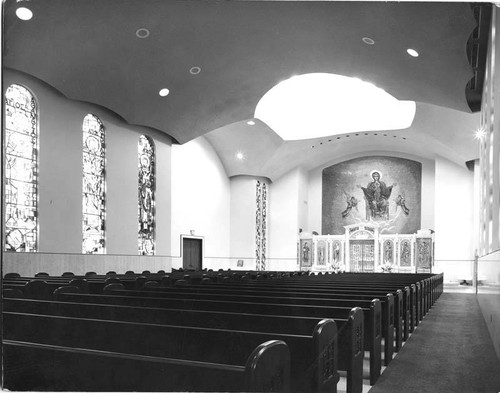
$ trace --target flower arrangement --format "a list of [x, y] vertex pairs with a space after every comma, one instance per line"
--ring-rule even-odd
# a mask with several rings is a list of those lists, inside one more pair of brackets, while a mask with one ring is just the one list
[[381, 268], [384, 273], [391, 273], [393, 268], [393, 264], [387, 261], [382, 265], [381, 264]]
[[345, 270], [343, 265], [339, 262], [335, 262], [331, 264], [331, 267], [334, 273], [343, 273]]

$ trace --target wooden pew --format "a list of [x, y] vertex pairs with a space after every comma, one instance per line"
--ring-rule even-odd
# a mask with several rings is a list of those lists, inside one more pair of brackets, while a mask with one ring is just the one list
[[373, 300], [353, 299], [340, 299], [304, 297], [283, 297], [279, 295], [271, 296], [262, 296], [258, 293], [241, 295], [236, 292], [225, 294], [212, 294], [208, 292], [203, 292], [204, 286], [197, 288], [202, 292], [197, 292], [189, 286], [180, 288], [154, 288], [144, 291], [115, 290], [112, 294], [127, 296], [160, 297], [175, 299], [186, 299], [217, 300], [229, 302], [236, 302], [267, 303], [297, 305], [316, 305], [330, 307], [333, 313], [337, 309], [341, 314], [332, 314], [331, 318], [344, 318], [347, 311], [354, 307], [359, 307], [363, 310], [365, 319], [365, 341], [367, 341], [367, 348], [370, 352], [371, 376], [372, 381], [377, 380], [379, 373], [379, 362], [380, 355], [377, 340], [381, 332], [387, 343], [384, 347], [384, 362], [387, 366], [392, 359], [393, 353], [394, 332], [393, 307], [393, 297], [388, 293], [384, 299], [385, 309], [380, 312], [382, 303], [378, 302], [373, 307]]
[[[369, 290], [357, 290], [353, 288], [344, 288], [340, 289], [334, 288], [327, 288], [275, 286], [271, 284], [264, 286], [258, 285], [257, 287], [251, 284], [241, 283], [223, 283], [209, 286], [203, 285], [190, 285], [186, 287], [175, 287], [175, 292], [197, 292], [219, 294], [237, 294], [264, 297], [276, 296], [285, 297], [306, 297], [342, 300], [348, 299], [369, 301], [375, 298], [379, 298], [382, 302], [382, 310], [384, 315], [392, 312], [394, 320], [390, 323], [395, 326], [395, 350], [398, 351], [402, 345], [402, 341], [407, 339], [409, 332], [410, 313], [406, 306], [409, 301], [403, 294], [399, 289], [393, 293], [394, 301], [388, 300], [387, 291]], [[157, 288], [151, 289], [158, 292], [167, 292], [173, 289]], [[410, 294], [406, 291], [405, 296]], [[394, 303], [394, 307], [390, 306]]]
[[[104, 350], [112, 352], [124, 351], [128, 354], [147, 356], [166, 357], [186, 361], [223, 364], [239, 364], [244, 360], [242, 356], [258, 342], [263, 339], [285, 338], [295, 353], [300, 355], [293, 358], [289, 367], [295, 371], [294, 382], [294, 389], [311, 391], [312, 383], [317, 383], [314, 391], [335, 391], [338, 378], [335, 369], [336, 326], [333, 320], [321, 320], [309, 335], [267, 333], [245, 330], [234, 330], [196, 327], [185, 325], [181, 326], [151, 323], [83, 318], [37, 314], [4, 312], [5, 337], [10, 340], [27, 341], [38, 344], [83, 348], [90, 350]], [[277, 370], [273, 370], [281, 379], [284, 374], [283, 369]], [[204, 384], [200, 381], [200, 389], [205, 390]], [[301, 374], [297, 376], [297, 370], [304, 370]], [[87, 308], [88, 313], [93, 313]]]
[[346, 282], [348, 281], [357, 283], [369, 282], [374, 284], [395, 283], [407, 285], [415, 284], [419, 288], [419, 292], [418, 296], [419, 300], [419, 317], [417, 321], [421, 320], [432, 304], [431, 300], [436, 298], [436, 292], [435, 288], [439, 287], [440, 282], [442, 287], [442, 281], [443, 277], [442, 273], [437, 275], [421, 274], [397, 274], [375, 273], [345, 273], [338, 275], [327, 275], [303, 277], [294, 277], [284, 280], [289, 281], [294, 281], [298, 282], [307, 280], [308, 281], [313, 280], [317, 282], [321, 281], [332, 282]]
[[[335, 391], [338, 379], [337, 368], [337, 354], [338, 348], [336, 330], [322, 319], [318, 318], [275, 316], [220, 312], [136, 307], [50, 301], [40, 301], [28, 299], [8, 299], [4, 304], [4, 311], [78, 318], [161, 324], [230, 330], [239, 330], [296, 335], [311, 336], [319, 343], [330, 343], [321, 349], [315, 347], [311, 350], [317, 350], [316, 358], [321, 358], [322, 364], [311, 368], [311, 384], [305, 387], [309, 391]], [[303, 357], [302, 353], [294, 353], [295, 347], [290, 347], [292, 359], [292, 375], [297, 375], [305, 373], [300, 363], [293, 357]], [[330, 376], [324, 380], [324, 375]], [[326, 367], [331, 368], [328, 373]]]
[[[331, 282], [323, 279], [314, 279], [321, 276], [315, 276], [310, 278], [306, 277], [299, 280], [289, 280], [285, 279], [279, 280], [257, 280], [246, 282], [245, 285], [258, 288], [269, 287], [282, 289], [286, 288], [299, 290], [312, 290], [316, 291], [323, 290], [333, 291], [338, 290], [350, 290], [361, 293], [368, 293], [376, 291], [389, 292], [393, 294], [396, 299], [395, 304], [395, 309], [397, 314], [401, 315], [401, 322], [404, 323], [404, 328], [395, 323], [397, 331], [396, 336], [397, 340], [395, 348], [399, 351], [401, 338], [406, 340], [409, 334], [419, 322], [416, 314], [418, 297], [417, 288], [414, 284], [398, 286], [394, 284], [390, 284], [365, 282], [353, 282], [335, 281]], [[403, 292], [400, 296], [398, 291]], [[399, 320], [395, 315], [396, 321]], [[398, 330], [402, 330], [401, 334]], [[228, 285], [228, 282], [223, 285]]]
[[258, 346], [249, 356], [244, 365], [233, 365], [176, 359], [103, 350], [98, 350], [5, 339], [3, 341], [4, 387], [9, 390], [50, 391], [215, 391], [288, 392], [290, 384], [289, 377], [289, 354], [285, 343], [278, 341], [269, 341]]
[[[342, 277], [343, 275], [302, 276], [296, 280], [291, 280], [287, 277], [282, 275], [279, 279], [249, 280], [241, 281], [242, 276], [238, 273], [231, 273], [232, 280], [212, 280], [212, 283], [218, 283], [235, 286], [238, 285], [255, 286], [260, 288], [265, 287], [282, 288], [286, 286], [298, 288], [298, 290], [306, 289], [310, 290], [314, 289], [322, 290], [326, 289], [331, 290], [337, 289], [340, 290], [349, 289], [366, 292], [375, 291], [387, 291], [393, 293], [395, 299], [395, 313], [402, 316], [400, 320], [395, 314], [396, 340], [396, 351], [400, 349], [403, 341], [407, 339], [409, 335], [418, 323], [416, 311], [416, 288], [415, 284], [402, 285], [400, 286], [391, 281], [387, 284], [367, 280], [358, 282], [354, 281], [334, 280], [335, 286], [329, 285], [330, 281], [320, 280], [314, 278], [331, 277]], [[176, 280], [185, 277], [178, 274], [170, 274], [162, 277], [162, 284], [168, 286], [175, 284]], [[195, 285], [200, 285], [193, 277], [190, 282]], [[398, 290], [403, 291], [403, 296], [398, 294]], [[264, 276], [269, 276], [269, 273], [263, 273]], [[246, 271], [245, 275], [251, 273]], [[240, 278], [234, 280], [235, 276]], [[370, 276], [368, 273], [363, 276]]]
[[[235, 313], [256, 314], [263, 315], [326, 318], [334, 318], [339, 328], [339, 335], [338, 344], [339, 350], [338, 369], [347, 371], [347, 387], [350, 392], [362, 390], [362, 386], [364, 347], [363, 339], [364, 333], [363, 311], [359, 308], [346, 307], [341, 310], [328, 307], [303, 306], [288, 304], [264, 304], [245, 302], [197, 300], [139, 297], [104, 295], [78, 294], [61, 294], [56, 300], [82, 303], [105, 304], [171, 309], [192, 310], [200, 310], [214, 312]], [[378, 340], [378, 355], [379, 360], [378, 367], [380, 371], [380, 335], [374, 340]], [[374, 373], [377, 366], [374, 364]]]

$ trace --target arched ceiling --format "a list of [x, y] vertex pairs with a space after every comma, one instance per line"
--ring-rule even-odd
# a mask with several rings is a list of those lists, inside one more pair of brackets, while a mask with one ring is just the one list
[[[147, 126], [162, 131], [182, 144], [205, 134], [220, 156], [229, 175], [252, 174], [273, 178], [297, 163], [312, 168], [338, 152], [375, 148], [418, 151], [422, 155], [439, 154], [459, 162], [475, 158], [475, 148], [468, 141], [478, 117], [470, 114], [464, 89], [473, 74], [466, 52], [466, 43], [476, 24], [469, 3], [431, 2], [270, 1], [162, 0], [32, 0], [25, 2], [7, 0], [4, 4], [4, 66], [32, 75], [51, 85], [71, 99], [91, 102], [112, 110], [131, 124]], [[245, 122], [253, 118], [256, 105], [262, 96], [276, 84], [294, 75], [314, 72], [331, 73], [356, 77], [372, 83], [399, 99], [417, 101], [417, 116], [410, 130], [390, 132], [398, 138], [366, 136], [349, 139], [345, 136], [337, 141], [312, 148], [319, 140], [284, 142], [261, 121], [250, 127]], [[244, 142], [252, 152], [244, 162], [231, 163], [235, 146]], [[15, 8], [24, 2], [34, 12], [33, 20], [21, 21], [15, 15]], [[405, 52], [408, 47], [418, 50], [420, 56], [414, 59]], [[167, 87], [171, 93], [166, 97], [159, 97], [158, 91]], [[367, 45], [362, 40], [363, 36], [373, 38], [375, 45]], [[202, 70], [196, 76], [189, 72], [193, 66]]]

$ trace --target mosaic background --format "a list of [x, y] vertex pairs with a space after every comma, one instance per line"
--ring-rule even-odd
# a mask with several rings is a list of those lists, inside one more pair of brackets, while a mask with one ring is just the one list
[[[421, 224], [421, 186], [422, 168], [421, 163], [403, 158], [380, 156], [369, 156], [343, 162], [324, 169], [322, 175], [322, 234], [329, 234], [336, 235], [345, 233], [344, 225], [374, 221], [380, 225], [380, 233], [392, 234], [397, 233], [416, 233]], [[374, 170], [381, 174], [380, 181], [385, 183], [387, 187], [393, 186], [391, 194], [388, 199], [389, 205], [388, 217], [378, 218], [371, 217], [363, 191], [360, 187], [366, 187], [373, 180], [371, 175]]]

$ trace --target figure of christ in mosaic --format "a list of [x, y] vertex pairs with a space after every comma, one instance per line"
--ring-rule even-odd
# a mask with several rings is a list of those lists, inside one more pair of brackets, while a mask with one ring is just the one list
[[372, 181], [365, 187], [360, 187], [363, 191], [368, 208], [367, 211], [367, 220], [371, 219], [380, 220], [380, 219], [387, 220], [389, 219], [389, 200], [393, 188], [396, 184], [388, 186], [381, 179], [381, 172], [376, 170], [371, 172]]

